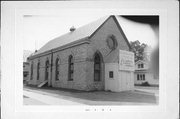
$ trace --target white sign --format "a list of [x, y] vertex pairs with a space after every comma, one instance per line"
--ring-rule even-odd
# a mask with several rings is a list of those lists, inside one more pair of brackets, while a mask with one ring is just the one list
[[127, 51], [119, 50], [119, 70], [134, 71], [135, 67], [134, 69], [135, 66], [134, 65], [134, 53]]

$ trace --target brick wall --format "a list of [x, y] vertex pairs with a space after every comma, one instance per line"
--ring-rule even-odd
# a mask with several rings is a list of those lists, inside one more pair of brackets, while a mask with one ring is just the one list
[[[68, 88], [82, 90], [86, 90], [86, 68], [87, 50], [87, 44], [83, 44], [81, 45], [67, 49], [53, 53], [53, 57], [52, 72], [52, 76], [51, 73], [51, 68], [49, 68], [49, 72], [48, 83], [49, 86], [65, 88]], [[33, 69], [33, 80], [31, 80], [30, 79], [29, 84], [38, 85], [45, 80], [45, 63], [48, 58], [51, 65], [51, 59], [52, 55], [50, 54], [48, 55], [33, 59], [34, 66]], [[73, 55], [74, 61], [74, 80], [72, 81], [68, 81], [68, 59], [70, 55]], [[55, 80], [55, 63], [57, 58], [59, 58], [60, 62], [60, 70], [59, 68], [60, 73], [59, 80]], [[37, 64], [39, 60], [40, 62], [40, 77], [38, 81], [37, 79]]]
[[[89, 44], [83, 44], [63, 50], [53, 53], [53, 61], [52, 74], [52, 78], [50, 77], [51, 75], [49, 75], [49, 79], [48, 84], [53, 86], [54, 87], [68, 88], [73, 89], [90, 91], [88, 90], [104, 90], [105, 82], [104, 82], [105, 63], [118, 62], [119, 53], [119, 49], [124, 50], [129, 50], [129, 48], [117, 26], [112, 17], [91, 37], [91, 43]], [[47, 55], [35, 59], [33, 60], [34, 64], [33, 73], [33, 80], [29, 81], [29, 84], [37, 85], [44, 81], [45, 77], [45, 63], [48, 58], [50, 63], [51, 63], [51, 57], [52, 55]], [[97, 50], [101, 53], [103, 62], [101, 64], [101, 81], [94, 81], [94, 55]], [[75, 59], [74, 62], [74, 80], [72, 81], [68, 81], [68, 59], [70, 54], [72, 54]], [[108, 47], [106, 41], [108, 35], [109, 35], [112, 34], [116, 37], [118, 44], [117, 48], [115, 50], [111, 51]], [[60, 61], [60, 76], [58, 81], [55, 80], [55, 62], [57, 57], [59, 57]], [[40, 80], [36, 81], [37, 75], [37, 67], [38, 59], [40, 62]]]

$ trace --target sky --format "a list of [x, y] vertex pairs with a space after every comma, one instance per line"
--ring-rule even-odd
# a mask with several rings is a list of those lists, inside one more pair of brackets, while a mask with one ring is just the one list
[[[63, 14], [61, 15], [56, 16], [51, 15], [47, 16], [33, 15], [25, 15], [23, 18], [23, 49], [26, 50], [34, 51], [39, 49], [49, 41], [68, 32], [69, 32], [69, 28], [73, 26], [76, 28], [82, 26], [98, 19], [105, 16], [105, 14]], [[157, 45], [158, 37], [158, 32], [157, 27], [152, 26], [149, 24], [141, 23], [130, 20], [123, 17], [119, 17], [120, 24], [128, 40], [131, 41], [139, 40], [142, 43], [147, 43], [145, 44], [152, 46], [150, 47], [154, 47]]]

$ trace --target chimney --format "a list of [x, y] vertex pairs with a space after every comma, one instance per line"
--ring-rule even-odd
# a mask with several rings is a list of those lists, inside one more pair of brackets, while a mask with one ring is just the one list
[[76, 29], [73, 25], [70, 29], [71, 32], [75, 31]]

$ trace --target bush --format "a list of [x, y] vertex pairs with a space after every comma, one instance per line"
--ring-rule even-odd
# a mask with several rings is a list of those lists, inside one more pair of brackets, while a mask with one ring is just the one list
[[149, 86], [151, 85], [147, 82], [144, 82], [140, 85], [143, 86]]

